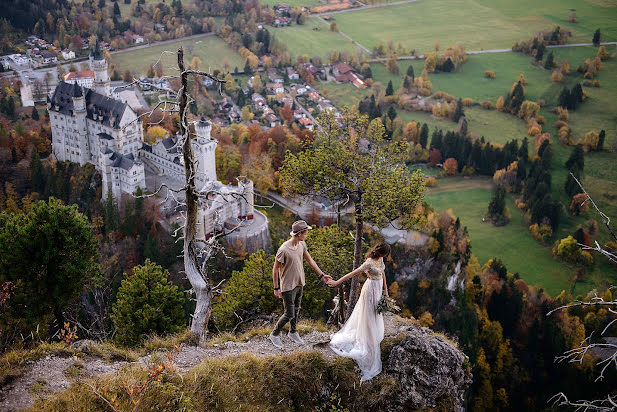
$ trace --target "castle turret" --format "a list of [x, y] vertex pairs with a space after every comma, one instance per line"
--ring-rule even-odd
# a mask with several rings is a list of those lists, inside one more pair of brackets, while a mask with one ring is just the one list
[[110, 96], [110, 82], [108, 72], [108, 65], [100, 48], [99, 43], [97, 39], [95, 50], [91, 51], [89, 59], [91, 68], [94, 72], [95, 77], [93, 82], [92, 89], [97, 92], [105, 96]]
[[75, 127], [73, 128], [76, 133], [74, 137], [76, 141], [78, 150], [75, 151], [75, 157], [71, 154], [72, 161], [76, 161], [81, 165], [88, 163], [90, 156], [89, 140], [87, 133], [85, 96], [82, 87], [75, 83], [72, 86], [71, 94], [73, 102], [73, 112], [75, 119]]
[[195, 158], [197, 162], [197, 170], [196, 181], [202, 186], [208, 181], [217, 181], [216, 171], [215, 150], [217, 145], [217, 141], [211, 137], [211, 125], [203, 116], [195, 126], [196, 130], [196, 139], [193, 140], [193, 147], [195, 154]]

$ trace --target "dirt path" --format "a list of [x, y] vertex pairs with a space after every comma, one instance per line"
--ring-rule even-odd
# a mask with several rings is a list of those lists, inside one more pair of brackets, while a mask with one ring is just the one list
[[[30, 407], [38, 397], [47, 397], [57, 392], [67, 389], [72, 383], [74, 374], [79, 373], [88, 377], [93, 377], [109, 373], [113, 373], [125, 366], [133, 364], [149, 365], [151, 357], [163, 352], [156, 352], [140, 358], [135, 362], [118, 361], [109, 363], [97, 357], [87, 355], [83, 357], [71, 357], [49, 356], [30, 364], [27, 371], [19, 378], [0, 389], [0, 411], [17, 411]], [[279, 350], [271, 344], [267, 336], [256, 336], [245, 342], [234, 342], [230, 341], [206, 347], [184, 346], [175, 358], [174, 364], [180, 374], [184, 375], [192, 368], [207, 358], [219, 358], [247, 353], [262, 357], [280, 355], [286, 355], [300, 351], [320, 351], [328, 360], [336, 357], [335, 353], [328, 347], [331, 332], [321, 332], [313, 331], [301, 336], [306, 343], [302, 345], [293, 342], [286, 336], [282, 336], [284, 348]], [[396, 323], [394, 316], [385, 315], [385, 337], [396, 335], [405, 328], [406, 324]]]

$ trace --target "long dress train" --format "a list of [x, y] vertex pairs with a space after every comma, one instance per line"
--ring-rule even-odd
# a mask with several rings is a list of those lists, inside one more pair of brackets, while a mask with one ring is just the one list
[[385, 267], [382, 259], [375, 260], [368, 258], [361, 267], [369, 276], [362, 287], [361, 292], [353, 312], [341, 329], [331, 337], [330, 346], [333, 351], [340, 356], [349, 357], [356, 361], [361, 371], [362, 376], [361, 381], [369, 380], [380, 373], [382, 368], [380, 344], [384, 336], [384, 326], [383, 315], [377, 313], [376, 308], [383, 291], [383, 285], [382, 274]]

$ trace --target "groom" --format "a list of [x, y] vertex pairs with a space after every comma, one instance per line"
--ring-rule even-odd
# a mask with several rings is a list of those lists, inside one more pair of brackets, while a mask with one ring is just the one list
[[273, 345], [278, 348], [284, 347], [279, 334], [286, 323], [290, 322], [289, 338], [296, 343], [303, 344], [304, 342], [297, 332], [296, 327], [305, 281], [305, 277], [303, 265], [304, 258], [310, 267], [321, 276], [321, 280], [325, 283], [332, 278], [325, 274], [313, 260], [308, 252], [305, 240], [311, 227], [302, 219], [293, 223], [290, 234], [291, 238], [282, 244], [276, 255], [272, 273], [275, 297], [283, 299], [284, 312], [278, 321], [275, 328], [270, 335], [270, 339]]

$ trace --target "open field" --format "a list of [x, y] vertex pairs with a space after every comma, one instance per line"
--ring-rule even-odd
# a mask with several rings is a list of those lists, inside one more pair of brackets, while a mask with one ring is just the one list
[[[595, 130], [598, 132], [603, 129], [606, 131], [607, 136], [604, 147], [617, 149], [617, 56], [613, 58], [605, 62], [597, 77], [601, 84], [601, 88], [584, 88], [589, 97], [576, 111], [571, 113], [570, 122], [574, 135], [578, 137], [583, 137], [585, 133], [591, 130]], [[615, 50], [613, 47], [608, 50]]]
[[[510, 196], [506, 201], [511, 214], [511, 222], [503, 227], [496, 227], [487, 222], [482, 222], [482, 217], [492, 196], [492, 190], [487, 188], [491, 185], [490, 180], [484, 178], [464, 179], [459, 177], [438, 180], [438, 186], [428, 190], [427, 200], [438, 211], [453, 209], [453, 213], [461, 219], [462, 225], [467, 226], [471, 240], [472, 250], [482, 264], [492, 257], [499, 257], [512, 273], [516, 272], [529, 284], [541, 285], [553, 297], [562, 290], [569, 291], [572, 286], [573, 269], [553, 258], [549, 248], [541, 245], [531, 237], [523, 221], [523, 216], [515, 207]], [[597, 266], [587, 274], [584, 282], [578, 284], [574, 293], [585, 293], [603, 280], [615, 282], [617, 274], [602, 261]]]
[[[477, 0], [421, 0], [416, 2], [388, 7], [352, 11], [335, 15], [339, 28], [360, 43], [370, 49], [380, 44], [385, 44], [389, 41], [396, 43], [400, 42], [409, 50], [415, 49], [420, 55], [434, 50], [435, 42], [439, 42], [442, 49], [453, 44], [463, 44], [467, 50], [484, 50], [500, 48], [509, 48], [514, 41], [525, 40], [540, 31], [551, 29], [558, 25], [568, 27], [573, 33], [571, 42], [589, 42], [596, 28], [601, 28], [605, 42], [617, 39], [617, 20], [616, 3], [610, 0], [594, 3], [582, 0], [571, 0], [563, 2], [558, 0], [550, 0], [542, 2], [527, 0], [520, 2]], [[572, 9], [575, 9], [580, 22], [575, 24], [568, 21]]]
[[324, 62], [328, 62], [327, 53], [333, 51], [348, 51], [356, 54], [362, 50], [356, 46], [340, 34], [329, 30], [329, 25], [316, 17], [307, 18], [304, 25], [293, 24], [292, 26], [276, 28], [268, 26], [268, 30], [279, 40], [285, 43], [294, 60], [299, 56], [305, 54], [310, 58], [316, 56], [320, 57]]
[[[420, 55], [434, 50], [435, 42], [439, 42], [442, 48], [455, 44], [463, 44], [467, 50], [509, 48], [512, 42], [529, 38], [537, 32], [551, 29], [563, 18], [567, 19], [570, 13], [567, 8], [552, 1], [554, 7], [537, 9], [533, 4], [526, 8], [520, 7], [520, 13], [509, 16], [500, 11], [502, 1], [497, 7], [472, 0], [421, 0], [416, 2], [388, 7], [347, 12], [335, 15], [339, 28], [360, 43], [370, 49], [381, 43], [385, 45], [389, 40], [395, 43], [401, 42], [408, 50], [415, 49]], [[617, 15], [612, 18], [604, 16], [605, 11], [595, 11], [591, 19], [595, 21], [602, 21], [606, 23], [607, 39], [612, 36], [609, 28], [617, 19]], [[574, 26], [572, 42], [590, 41], [591, 35], [585, 32], [579, 33]], [[556, 10], [554, 16], [546, 10]], [[580, 0], [576, 3], [585, 3]]]
[[333, 102], [337, 107], [341, 108], [344, 106], [352, 106], [356, 105], [367, 96], [370, 96], [370, 90], [361, 90], [350, 84], [341, 84], [334, 82], [324, 83], [316, 82], [314, 86], [318, 90], [320, 94]]
[[[492, 110], [491, 111], [475, 106], [469, 108], [465, 108], [465, 113], [467, 118], [469, 131], [480, 136], [484, 136], [487, 141], [503, 144], [515, 138], [521, 140], [526, 136], [526, 126], [523, 121], [513, 116]], [[415, 121], [428, 124], [431, 136], [434, 129], [439, 128], [445, 131], [450, 130], [456, 130], [457, 124], [448, 119], [436, 118], [428, 113], [420, 112], [409, 112], [398, 110], [398, 114], [404, 122]]]
[[288, 4], [293, 7], [305, 7], [309, 8], [321, 5], [327, 4], [327, 1], [311, 0], [284, 0], [286, 1], [280, 0], [260, 0], [259, 3], [267, 6], [271, 7], [277, 4], [283, 3]]
[[[219, 38], [214, 36], [208, 36], [202, 38], [185, 41], [181, 40], [163, 45], [155, 46], [113, 54], [113, 60], [121, 72], [128, 70], [136, 74], [145, 75], [150, 65], [154, 63], [160, 58], [163, 51], [175, 51], [182, 45], [185, 51], [185, 61], [188, 65], [195, 56], [201, 59], [202, 63], [202, 69], [207, 71], [208, 68], [215, 69], [224, 70], [223, 65], [224, 59], [228, 60], [229, 66], [228, 70], [233, 71], [235, 66], [242, 70], [245, 63], [240, 56], [223, 41]], [[175, 54], [167, 54], [162, 57], [163, 68], [165, 75], [178, 74], [170, 68], [177, 66]]]

